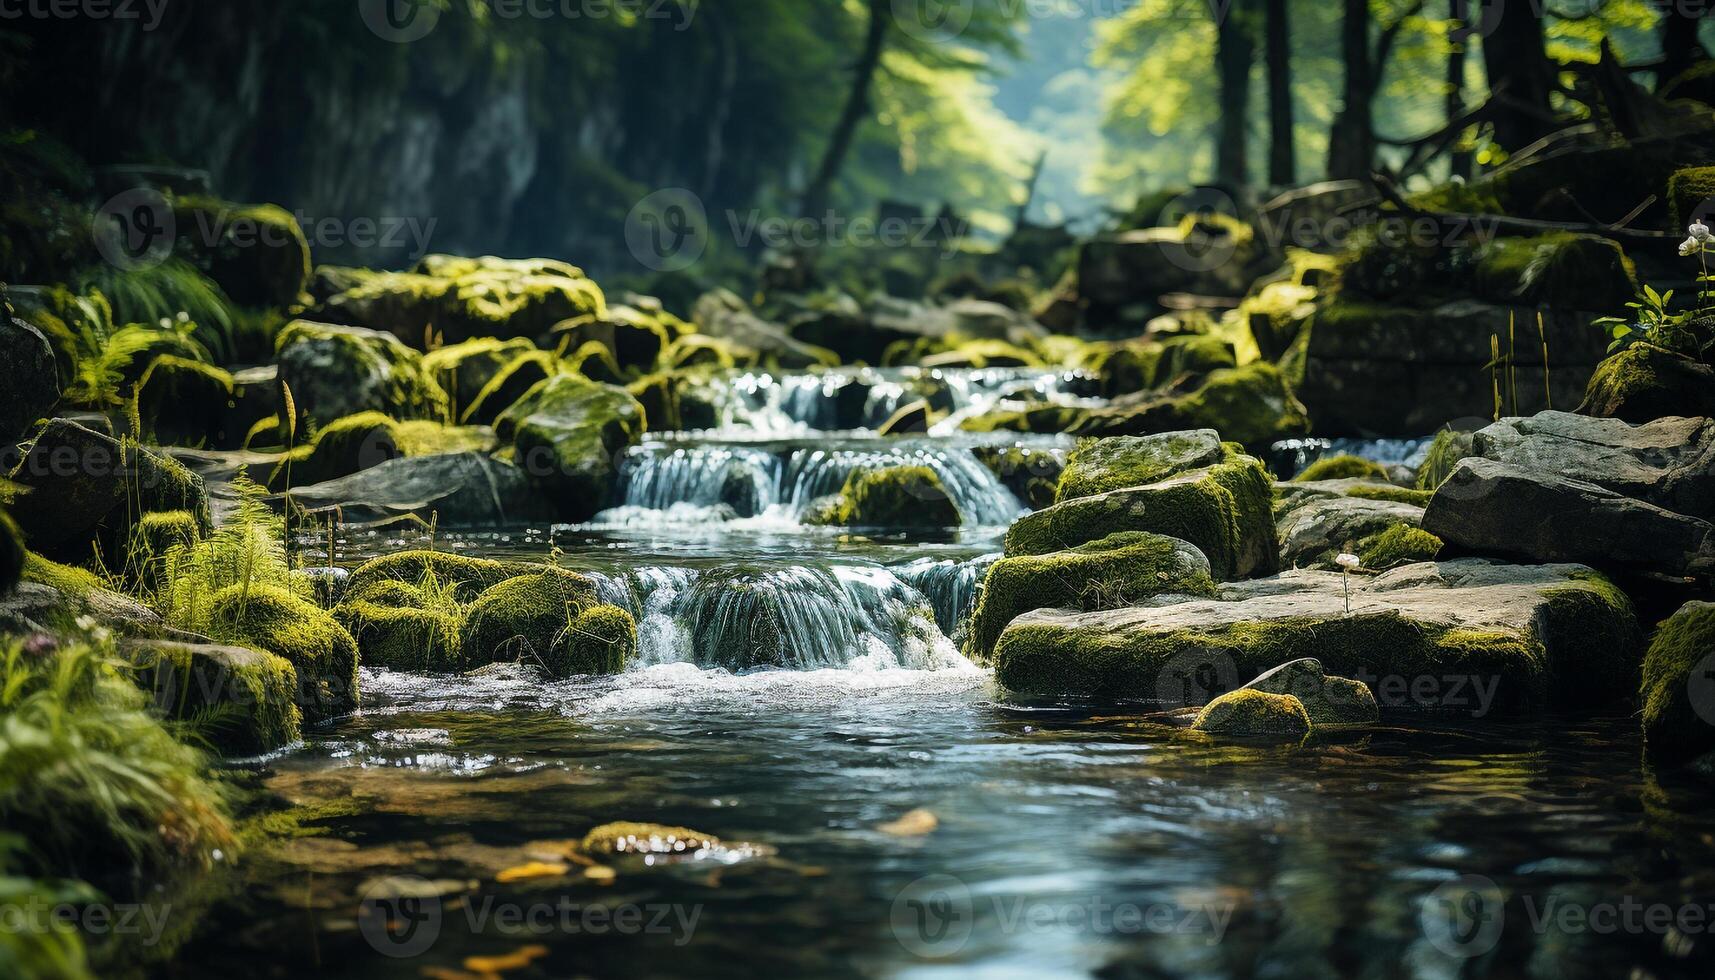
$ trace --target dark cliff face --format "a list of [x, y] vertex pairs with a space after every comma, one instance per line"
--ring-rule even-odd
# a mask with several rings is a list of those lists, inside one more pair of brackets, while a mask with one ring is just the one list
[[[562, 255], [598, 269], [624, 267], [624, 221], [632, 205], [659, 188], [687, 187], [713, 209], [727, 202], [748, 202], [801, 160], [800, 146], [819, 111], [809, 93], [779, 83], [779, 76], [815, 70], [777, 53], [770, 66], [742, 56], [737, 39], [753, 37], [761, 13], [736, 4], [708, 4], [691, 20], [670, 18], [551, 20], [470, 16], [446, 12], [421, 39], [396, 43], [365, 24], [365, 4], [320, 0], [275, 4], [175, 0], [153, 15], [140, 2], [137, 20], [30, 20], [17, 25], [25, 51], [14, 66], [6, 125], [39, 128], [70, 145], [92, 164], [170, 164], [207, 170], [213, 187], [230, 199], [284, 202], [300, 216], [319, 261], [402, 266], [425, 251]], [[362, 218], [375, 224], [364, 238]]]

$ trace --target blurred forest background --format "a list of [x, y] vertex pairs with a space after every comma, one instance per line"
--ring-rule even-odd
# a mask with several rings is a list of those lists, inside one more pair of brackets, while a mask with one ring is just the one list
[[[1164, 202], [1189, 185], [1216, 184], [1242, 204], [1265, 200], [1272, 190], [1382, 168], [1409, 188], [1484, 171], [1530, 140], [1590, 112], [1577, 98], [1578, 66], [1598, 64], [1606, 42], [1633, 78], [1650, 87], [1702, 59], [1700, 10], [1639, 0], [1537, 0], [1504, 6], [1453, 0], [950, 0], [551, 0], [419, 0], [439, 17], [427, 36], [402, 44], [365, 29], [363, 2], [333, 0], [268, 4], [171, 0], [157, 22], [77, 19], [0, 22], [0, 118], [15, 183], [60, 145], [90, 163], [197, 167], [230, 199], [280, 202], [303, 217], [434, 218], [434, 251], [568, 257], [599, 275], [634, 275], [622, 228], [635, 204], [661, 188], [687, 188], [717, 224], [739, 215], [942, 213], [970, 222], [973, 243], [999, 244], [1022, 222], [1080, 233], [1154, 223]], [[361, 253], [311, 236], [318, 261], [403, 266], [417, 258], [409, 241]], [[755, 264], [726, 233], [698, 274]], [[5, 278], [31, 282], [30, 256], [15, 246]], [[10, 227], [53, 218], [9, 213]]]

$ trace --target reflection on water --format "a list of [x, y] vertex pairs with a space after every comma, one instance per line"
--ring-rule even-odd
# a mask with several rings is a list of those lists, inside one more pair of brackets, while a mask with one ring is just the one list
[[[1130, 713], [1007, 703], [984, 671], [967, 666], [928, 672], [878, 666], [737, 675], [681, 663], [642, 668], [604, 681], [545, 684], [512, 669], [451, 683], [386, 673], [368, 676], [369, 709], [320, 733], [309, 748], [272, 763], [267, 785], [321, 815], [274, 856], [251, 862], [247, 905], [221, 911], [182, 958], [187, 976], [242, 974], [419, 977], [539, 943], [546, 953], [512, 976], [635, 975], [894, 975], [960, 968], [990, 975], [1279, 976], [1709, 976], [1708, 936], [1670, 929], [1618, 935], [1578, 926], [1565, 910], [1715, 900], [1709, 797], [1687, 786], [1653, 784], [1640, 771], [1635, 722], [1625, 718], [1395, 727], [1306, 746], [1263, 748], [1208, 744]], [[501, 884], [496, 877], [612, 820], [644, 820], [691, 828], [755, 848], [729, 861], [614, 860], [612, 881], [570, 874]], [[408, 874], [436, 916], [434, 942], [411, 957], [378, 954], [392, 939], [359, 924], [360, 894], [387, 894], [388, 876]], [[594, 927], [584, 913], [626, 907], [659, 928]], [[939, 818], [932, 832], [914, 836], [878, 829], [919, 808]], [[503, 915], [542, 909], [538, 928]]]

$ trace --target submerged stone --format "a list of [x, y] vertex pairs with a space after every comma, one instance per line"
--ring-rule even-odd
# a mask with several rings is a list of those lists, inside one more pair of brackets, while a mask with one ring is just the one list
[[1361, 724], [1372, 724], [1379, 720], [1379, 708], [1373, 694], [1364, 683], [1351, 679], [1327, 676], [1318, 660], [1307, 658], [1294, 661], [1265, 672], [1241, 689], [1295, 697], [1304, 708], [1313, 726]]

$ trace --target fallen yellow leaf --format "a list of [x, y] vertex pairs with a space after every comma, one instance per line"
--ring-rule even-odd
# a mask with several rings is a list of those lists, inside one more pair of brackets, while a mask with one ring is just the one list
[[905, 837], [926, 835], [936, 830], [939, 822], [935, 814], [929, 810], [920, 808], [909, 811], [897, 820], [883, 823], [877, 826], [878, 830], [891, 835]]
[[525, 968], [536, 959], [547, 955], [548, 947], [540, 945], [527, 945], [512, 953], [499, 956], [481, 957], [468, 957], [463, 962], [466, 969], [479, 974], [497, 974]]
[[534, 861], [502, 870], [496, 876], [497, 882], [506, 883], [545, 877], [553, 877], [566, 874], [569, 869], [569, 864]]
[[616, 872], [610, 867], [599, 865], [592, 865], [584, 869], [584, 876], [590, 880], [605, 883], [612, 882], [616, 877]]

